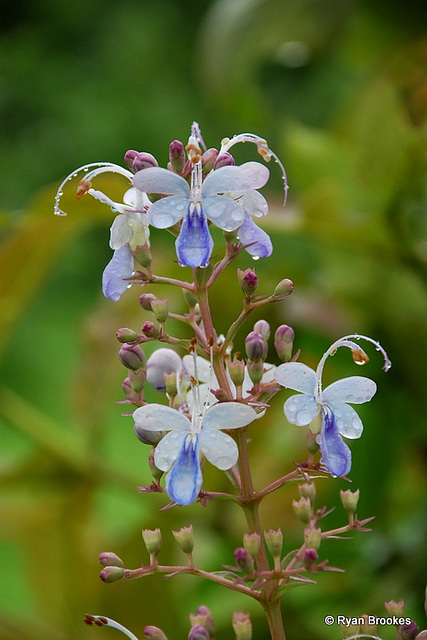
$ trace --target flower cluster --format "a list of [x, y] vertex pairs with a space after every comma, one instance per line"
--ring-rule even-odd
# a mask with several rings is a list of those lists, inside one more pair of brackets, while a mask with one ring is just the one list
[[[78, 186], [77, 199], [87, 194], [110, 206], [113, 212], [118, 214], [111, 228], [110, 246], [115, 253], [103, 273], [103, 294], [116, 302], [127, 288], [133, 272], [134, 258], [145, 268], [151, 265], [149, 226], [161, 229], [172, 228], [177, 235], [175, 244], [179, 265], [195, 268], [208, 266], [213, 248], [213, 240], [209, 230], [209, 222], [228, 233], [233, 233], [240, 243], [255, 259], [272, 255], [272, 243], [267, 233], [256, 225], [251, 216], [262, 217], [268, 213], [268, 205], [265, 199], [257, 190], [265, 185], [270, 177], [266, 166], [256, 162], [248, 162], [237, 167], [229, 149], [236, 143], [250, 141], [256, 144], [259, 153], [267, 162], [273, 156], [282, 168], [286, 197], [287, 186], [285, 172], [276, 155], [269, 149], [265, 140], [252, 134], [243, 134], [222, 141], [221, 149], [206, 148], [197, 123], [193, 123], [187, 146], [177, 140], [171, 142], [169, 150], [170, 161], [167, 169], [159, 167], [156, 159], [150, 153], [128, 150], [125, 155], [126, 169], [112, 163], [93, 163], [81, 167], [68, 176], [59, 187], [55, 201], [55, 214], [66, 215], [59, 205], [65, 184], [83, 170], [86, 174]], [[126, 177], [132, 185], [126, 192], [121, 203], [115, 202], [102, 192], [92, 187], [92, 179], [105, 172], [117, 173]]]

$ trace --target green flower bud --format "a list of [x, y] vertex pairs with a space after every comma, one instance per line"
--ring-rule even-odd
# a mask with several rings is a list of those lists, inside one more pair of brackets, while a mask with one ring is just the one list
[[390, 616], [394, 616], [399, 617], [403, 616], [405, 604], [403, 599], [402, 599], [398, 602], [397, 602], [393, 600], [386, 602], [385, 602], [384, 606], [386, 611]]
[[341, 629], [344, 638], [351, 638], [355, 637], [356, 638], [360, 632], [360, 625], [352, 625], [346, 626], [345, 624], [341, 623], [340, 624]]
[[246, 551], [255, 559], [259, 553], [261, 542], [261, 536], [255, 532], [251, 534], [245, 533], [243, 537], [243, 546]]
[[264, 366], [262, 360], [257, 360], [255, 361], [248, 362], [247, 367], [248, 373], [251, 380], [254, 384], [258, 384], [262, 379], [264, 372]]
[[213, 272], [213, 265], [209, 265], [206, 267], [200, 267], [196, 268], [195, 273], [195, 281], [199, 289], [200, 288], [204, 288], [207, 283]]
[[281, 556], [283, 544], [283, 535], [280, 528], [276, 531], [271, 529], [268, 531], [264, 532], [264, 536], [266, 544], [273, 558], [280, 558]]
[[123, 578], [125, 574], [124, 568], [115, 566], [107, 566], [100, 572], [99, 576], [103, 582], [107, 583], [111, 583], [119, 580]]
[[313, 549], [317, 551], [320, 547], [321, 541], [322, 540], [321, 535], [321, 528], [316, 528], [312, 529], [307, 527], [304, 533], [306, 547]]
[[142, 267], [147, 268], [151, 266], [152, 261], [152, 257], [149, 243], [145, 241], [145, 243], [141, 245], [137, 245], [134, 249], [132, 247], [132, 254], [137, 261]]
[[377, 634], [378, 626], [375, 624], [370, 624], [369, 621], [369, 617], [367, 614], [363, 614], [364, 622], [361, 626], [360, 630], [362, 634], [370, 635], [372, 636], [376, 636]]
[[354, 492], [348, 489], [344, 491], [341, 489], [340, 494], [341, 501], [345, 510], [349, 515], [353, 515], [356, 511], [360, 494], [360, 490], [358, 489]]
[[[155, 449], [154, 445], [148, 457], [148, 462], [151, 474], [154, 479], [158, 482], [162, 476], [164, 472], [156, 467], [154, 460]], [[162, 438], [166, 433], [167, 432], [165, 432], [160, 432]], [[158, 443], [154, 443], [152, 444], [156, 444]]]
[[99, 560], [100, 564], [104, 567], [108, 566], [115, 567], [124, 567], [124, 564], [121, 558], [117, 556], [114, 552], [104, 552], [99, 555]]
[[160, 529], [156, 528], [155, 530], [151, 530], [147, 529], [142, 531], [142, 536], [147, 550], [149, 554], [156, 556], [160, 552], [162, 544], [162, 537]]
[[116, 333], [116, 337], [119, 342], [122, 343], [128, 343], [135, 342], [140, 336], [138, 333], [131, 329], [127, 328], [120, 328]]
[[227, 367], [228, 365], [228, 370], [230, 377], [232, 381], [236, 387], [241, 387], [243, 384], [245, 373], [245, 366], [244, 362], [235, 358], [233, 361], [229, 361]]
[[309, 498], [312, 505], [314, 504], [316, 496], [316, 487], [314, 483], [312, 482], [306, 482], [306, 483], [299, 485], [298, 488], [301, 497], [307, 497]]
[[146, 377], [146, 371], [142, 369], [137, 370], [139, 371], [135, 371], [129, 370], [129, 378], [131, 385], [133, 389], [136, 393], [140, 393], [145, 385]]
[[169, 312], [169, 301], [166, 297], [164, 300], [155, 299], [151, 301], [151, 308], [157, 321], [162, 324], [166, 322]]
[[310, 499], [307, 497], [301, 497], [299, 501], [293, 500], [292, 502], [292, 506], [295, 513], [302, 523], [309, 524], [311, 520], [312, 514], [312, 509]]
[[165, 388], [166, 392], [170, 398], [174, 398], [177, 394], [177, 375], [175, 371], [171, 371], [173, 372], [163, 374], [165, 384]]
[[277, 353], [280, 359], [284, 362], [288, 362], [291, 360], [293, 348], [293, 343], [295, 335], [293, 329], [289, 326], [284, 324], [279, 326], [276, 330], [274, 337], [274, 345]]
[[282, 279], [276, 287], [274, 291], [273, 295], [277, 300], [281, 300], [292, 292], [294, 288], [294, 283], [289, 279]]
[[188, 290], [188, 289], [183, 288], [182, 290], [184, 298], [189, 308], [194, 308], [198, 302], [197, 298], [193, 292]]
[[183, 527], [178, 531], [172, 531], [174, 537], [179, 546], [186, 555], [193, 553], [194, 543], [193, 528], [191, 524], [189, 527]]
[[233, 612], [232, 625], [236, 636], [236, 640], [252, 640], [252, 624], [249, 615], [241, 612]]

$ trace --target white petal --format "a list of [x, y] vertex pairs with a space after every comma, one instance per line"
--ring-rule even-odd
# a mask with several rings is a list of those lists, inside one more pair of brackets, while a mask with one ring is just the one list
[[377, 389], [376, 383], [372, 380], [365, 377], [357, 376], [353, 376], [347, 378], [341, 379], [328, 386], [322, 393], [322, 399], [326, 402], [346, 402], [358, 404], [370, 401]]
[[305, 364], [298, 362], [289, 362], [281, 365], [276, 368], [274, 376], [277, 382], [283, 386], [294, 390], [309, 394], [314, 395], [316, 387], [316, 375], [314, 371]]
[[301, 395], [293, 395], [284, 403], [284, 412], [288, 421], [292, 424], [300, 426], [305, 426], [311, 423], [318, 413], [319, 409], [319, 406], [312, 395], [303, 394]]
[[241, 195], [238, 200], [239, 204], [247, 211], [252, 215], [258, 217], [265, 216], [268, 212], [268, 204], [266, 200], [262, 194], [255, 190], [250, 190]]
[[194, 359], [192, 355], [186, 354], [182, 359], [184, 367], [186, 371], [190, 375], [197, 379], [201, 382], [208, 382], [212, 380], [215, 380], [210, 362], [210, 361], [200, 356], [196, 356], [196, 370], [194, 364]]
[[187, 212], [189, 203], [188, 199], [184, 198], [180, 195], [175, 195], [163, 198], [153, 203], [148, 210], [148, 216], [150, 224], [157, 228], [168, 228], [180, 220]]
[[240, 204], [227, 196], [217, 195], [212, 196], [204, 197], [202, 203], [203, 210], [208, 219], [209, 219], [218, 227], [226, 231], [232, 231], [241, 226], [245, 218], [245, 214], [244, 210]]
[[234, 440], [228, 435], [221, 432], [216, 429], [205, 429], [199, 434], [199, 442], [201, 451], [205, 455], [209, 462], [221, 470], [225, 470], [230, 468], [237, 462], [238, 456], [238, 447]]
[[190, 194], [190, 187], [184, 178], [166, 169], [158, 167], [151, 167], [138, 171], [133, 178], [133, 182], [136, 188], [146, 193], [171, 194], [178, 194], [188, 198]]
[[115, 250], [119, 249], [121, 247], [125, 244], [129, 243], [131, 236], [131, 229], [128, 222], [128, 214], [122, 214], [117, 216], [114, 220], [110, 230], [110, 247]]
[[247, 425], [258, 417], [255, 411], [251, 406], [236, 402], [226, 402], [224, 403], [218, 403], [207, 410], [202, 420], [202, 428], [212, 429], [210, 428], [223, 429], [230, 429], [242, 427]]
[[163, 471], [168, 471], [176, 459], [185, 439], [188, 433], [184, 431], [176, 431], [174, 430], [169, 433], [160, 441], [155, 450], [154, 461], [157, 468]]
[[165, 391], [164, 373], [168, 374], [174, 371], [178, 371], [181, 367], [181, 359], [177, 353], [171, 349], [167, 348], [160, 348], [153, 352], [147, 362], [147, 382], [156, 389], [161, 391]]
[[253, 189], [258, 189], [265, 185], [269, 177], [269, 171], [267, 167], [257, 162], [248, 162], [238, 166], [225, 166], [211, 172], [206, 178], [203, 184], [202, 191], [203, 196], [209, 196], [220, 193], [231, 192], [241, 192]]
[[191, 424], [187, 417], [181, 414], [176, 410], [167, 406], [154, 403], [138, 408], [133, 414], [133, 418], [136, 424], [141, 428], [146, 430], [161, 431], [168, 431], [172, 430], [190, 432]]
[[361, 436], [363, 429], [363, 423], [355, 410], [348, 405], [342, 402], [333, 403], [328, 401], [328, 405], [334, 415], [336, 424], [341, 435], [351, 439], [356, 439]]

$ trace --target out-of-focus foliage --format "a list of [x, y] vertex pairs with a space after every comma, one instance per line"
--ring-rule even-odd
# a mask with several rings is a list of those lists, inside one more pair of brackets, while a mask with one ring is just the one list
[[[370, 404], [361, 408], [366, 434], [353, 444], [352, 488], [361, 490], [359, 516], [377, 515], [372, 532], [346, 542], [325, 543], [322, 553], [347, 573], [318, 575], [319, 587], [309, 586], [290, 592], [285, 601], [285, 624], [289, 638], [340, 639], [339, 630], [323, 625], [325, 614], [382, 615], [384, 600], [405, 598], [408, 614], [421, 619], [426, 560], [426, 472], [427, 236], [425, 157], [427, 102], [427, 39], [423, 30], [423, 2], [352, 2], [309, 0], [161, 0], [18, 1], [2, 3], [0, 54], [1, 281], [0, 482], [0, 636], [6, 640], [84, 640], [112, 632], [84, 628], [80, 621], [85, 610], [121, 620], [140, 637], [145, 624], [161, 625], [172, 639], [186, 636], [188, 613], [202, 603], [211, 607], [219, 626], [218, 637], [230, 638], [231, 609], [251, 610], [257, 637], [267, 637], [261, 613], [254, 605], [189, 577], [164, 581], [160, 576], [114, 588], [98, 581], [97, 554], [114, 549], [131, 567], [147, 561], [139, 530], [158, 526], [164, 531], [164, 561], [180, 558], [170, 531], [193, 522], [196, 540], [195, 560], [211, 570], [231, 562], [234, 548], [241, 545], [242, 518], [228, 506], [214, 504], [157, 512], [166, 503], [161, 496], [140, 496], [134, 486], [150, 483], [145, 447], [134, 439], [131, 418], [121, 416], [121, 384], [125, 371], [116, 358], [115, 330], [121, 325], [139, 327], [148, 316], [138, 308], [136, 287], [115, 304], [100, 295], [100, 275], [111, 254], [107, 241], [112, 212], [88, 197], [74, 204], [69, 183], [62, 205], [71, 214], [63, 220], [52, 216], [55, 187], [74, 167], [98, 159], [119, 162], [127, 148], [150, 151], [165, 165], [169, 141], [186, 138], [192, 119], [198, 119], [208, 146], [218, 146], [222, 137], [249, 130], [266, 137], [287, 168], [290, 187], [288, 208], [281, 210], [280, 175], [272, 163], [269, 195], [273, 205], [264, 225], [274, 240], [273, 258], [256, 263], [261, 292], [270, 292], [283, 276], [295, 280], [295, 293], [269, 312], [271, 326], [286, 322], [294, 326], [302, 360], [313, 367], [327, 346], [340, 335], [356, 331], [381, 340], [394, 364], [386, 376], [375, 351], [364, 372], [378, 382], [378, 393]], [[276, 398], [261, 431], [253, 429], [252, 455], [257, 486], [278, 476], [304, 455], [304, 432], [286, 424], [281, 408], [285, 396]], [[297, 487], [289, 487], [264, 502], [265, 528], [282, 526], [289, 550], [297, 546], [301, 530], [290, 507]], [[221, 332], [241, 310], [234, 267], [212, 293], [215, 320]], [[173, 239], [167, 232], [152, 233], [153, 269], [160, 274], [187, 276], [173, 261]], [[324, 373], [331, 379], [356, 373], [348, 355], [339, 353]], [[319, 487], [319, 503], [337, 504], [342, 481], [326, 480]], [[99, 178], [97, 186], [120, 198], [124, 181]], [[182, 303], [179, 293], [155, 290], [178, 309]], [[246, 145], [236, 153], [238, 160], [254, 159], [254, 149]], [[328, 524], [340, 524], [344, 518], [338, 505]], [[219, 474], [208, 469], [205, 482], [213, 487]], [[241, 256], [235, 266], [252, 266], [249, 256]]]

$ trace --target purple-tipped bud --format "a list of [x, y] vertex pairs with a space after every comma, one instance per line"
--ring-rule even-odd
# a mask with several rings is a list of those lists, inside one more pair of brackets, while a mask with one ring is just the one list
[[197, 609], [195, 614], [190, 613], [190, 622], [192, 627], [199, 625], [203, 626], [208, 632], [210, 637], [213, 638], [215, 634], [216, 627], [215, 622], [212, 615], [210, 610], [207, 606], [201, 605]]
[[133, 164], [133, 171], [137, 172], [143, 169], [155, 167], [158, 167], [158, 163], [152, 154], [146, 152], [142, 152], [137, 154], [134, 159]]
[[254, 326], [254, 331], [259, 333], [263, 337], [265, 341], [269, 341], [268, 340], [270, 336], [270, 326], [269, 324], [266, 320], [262, 319], [258, 321], [257, 321]]
[[274, 338], [274, 345], [277, 353], [282, 362], [289, 362], [292, 356], [293, 346], [294, 336], [295, 338], [294, 330], [290, 326], [283, 324], [278, 327], [275, 333]]
[[257, 288], [258, 284], [258, 278], [254, 270], [248, 269], [244, 271], [237, 269], [237, 275], [238, 279], [243, 292], [246, 295], [250, 295], [254, 294]]
[[116, 333], [116, 337], [119, 342], [122, 343], [130, 343], [135, 341], [139, 338], [139, 334], [134, 331], [134, 330], [127, 328], [120, 328]]
[[151, 530], [147, 529], [142, 531], [142, 536], [147, 550], [150, 555], [156, 555], [160, 552], [162, 544], [162, 537], [160, 529], [156, 528], [155, 530]]
[[247, 550], [241, 547], [240, 547], [235, 550], [234, 555], [234, 559], [241, 572], [247, 573], [251, 573], [254, 568], [254, 562], [253, 558]]
[[252, 640], [252, 625], [249, 614], [241, 612], [233, 612], [232, 624], [236, 638], [236, 640]]
[[118, 356], [122, 364], [127, 368], [131, 370], [135, 371], [146, 368], [146, 357], [144, 352], [139, 345], [135, 345], [124, 344], [120, 349]]
[[159, 328], [154, 322], [150, 321], [146, 321], [142, 326], [141, 330], [144, 335], [149, 338], [157, 338], [160, 332]]
[[246, 551], [255, 559], [259, 553], [261, 542], [261, 538], [258, 533], [254, 532], [255, 533], [249, 534], [245, 533], [243, 537], [243, 545]]
[[107, 583], [111, 583], [119, 580], [123, 578], [125, 574], [124, 568], [115, 566], [107, 566], [100, 572], [99, 576], [103, 582]]
[[247, 336], [245, 340], [245, 347], [247, 356], [250, 361], [265, 360], [268, 352], [268, 346], [262, 335], [255, 331], [251, 331]]
[[167, 637], [161, 629], [150, 625], [145, 627], [143, 632], [146, 639], [147, 640], [168, 640]]
[[151, 301], [151, 308], [156, 319], [159, 323], [163, 324], [167, 320], [169, 312], [169, 300], [166, 298], [162, 300], [156, 298]]
[[211, 148], [204, 152], [201, 159], [202, 163], [202, 171], [203, 175], [207, 175], [214, 167], [215, 161], [218, 155], [218, 150], [214, 148]]
[[267, 547], [274, 558], [280, 558], [281, 556], [283, 544], [283, 534], [280, 528], [277, 530], [273, 530], [271, 529], [263, 533]]
[[139, 299], [139, 303], [140, 305], [144, 310], [151, 311], [151, 301], [156, 300], [157, 298], [154, 294], [150, 293], [148, 293], [140, 295]]
[[396, 640], [415, 640], [419, 630], [419, 628], [414, 621], [404, 624], [399, 628]]
[[138, 399], [138, 395], [134, 390], [130, 380], [128, 376], [123, 382], [122, 384], [122, 388], [126, 397], [130, 400], [134, 400]]
[[133, 170], [133, 163], [135, 158], [139, 153], [138, 151], [134, 150], [129, 150], [125, 153], [124, 157], [124, 161], [129, 168], [129, 169]]
[[282, 299], [288, 295], [293, 291], [294, 287], [294, 283], [289, 279], [284, 279], [279, 282], [274, 291], [273, 296], [278, 300]]
[[140, 369], [136, 371], [129, 370], [129, 378], [131, 385], [133, 389], [136, 393], [140, 393], [143, 389], [146, 379], [147, 375], [145, 369]]
[[311, 520], [312, 514], [312, 508], [310, 500], [308, 497], [301, 497], [299, 501], [293, 500], [292, 502], [292, 506], [295, 513], [302, 523], [309, 524]]
[[210, 636], [208, 631], [205, 627], [200, 625], [196, 625], [190, 629], [188, 636], [188, 640], [209, 640]]
[[226, 152], [223, 153], [218, 155], [215, 160], [214, 163], [214, 168], [215, 170], [220, 168], [224, 166], [230, 166], [235, 165], [235, 161], [233, 157], [230, 153]]
[[174, 140], [169, 146], [169, 156], [171, 168], [175, 173], [181, 173], [183, 169], [186, 160], [185, 155], [185, 151], [184, 146], [182, 142], [178, 140]]
[[304, 553], [303, 560], [304, 565], [308, 568], [312, 568], [316, 563], [318, 560], [318, 554], [316, 550], [312, 548], [307, 548]]
[[114, 552], [104, 552], [99, 555], [99, 560], [100, 564], [104, 567], [108, 566], [117, 567], [124, 567], [124, 564], [121, 558], [117, 556]]
[[241, 387], [243, 384], [245, 373], [245, 366], [244, 362], [235, 358], [231, 361], [228, 362], [228, 370], [230, 377], [232, 381], [236, 387]]

